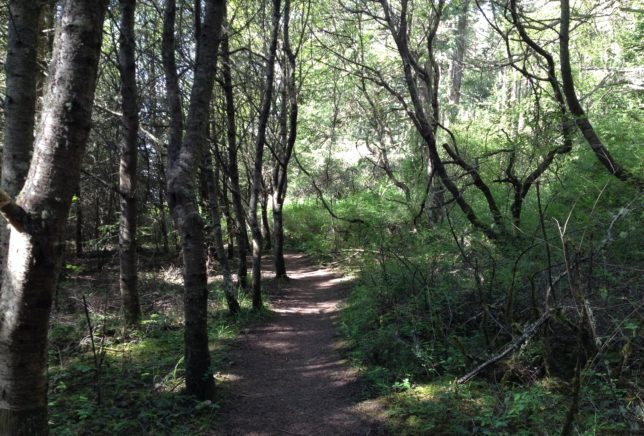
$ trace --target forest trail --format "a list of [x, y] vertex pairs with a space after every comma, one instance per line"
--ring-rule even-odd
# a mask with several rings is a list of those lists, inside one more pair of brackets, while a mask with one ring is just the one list
[[365, 435], [384, 434], [382, 423], [377, 417], [380, 409], [374, 401], [358, 402], [361, 387], [356, 373], [341, 355], [335, 323], [339, 316], [339, 304], [347, 291], [346, 279], [331, 270], [314, 265], [310, 259], [300, 254], [288, 254], [286, 260], [290, 280], [279, 284], [272, 283], [271, 298], [273, 313], [268, 320], [245, 331], [233, 345], [230, 357], [232, 361], [223, 376], [227, 398], [222, 409], [222, 417], [215, 434], [236, 435]]

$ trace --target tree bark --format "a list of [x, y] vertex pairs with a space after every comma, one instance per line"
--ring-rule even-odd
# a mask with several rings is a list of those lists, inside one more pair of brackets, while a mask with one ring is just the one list
[[137, 287], [137, 207], [136, 190], [137, 182], [138, 132], [139, 128], [135, 56], [134, 21], [136, 5], [136, 0], [119, 0], [119, 6], [121, 14], [119, 48], [119, 69], [121, 78], [122, 118], [122, 137], [120, 151], [119, 183], [120, 199], [119, 251], [120, 255], [120, 290], [125, 321], [129, 325], [139, 323], [141, 312]]
[[272, 247], [271, 234], [268, 216], [268, 188], [265, 186], [262, 187], [261, 198], [260, 202], [261, 204], [261, 230], [263, 245], [265, 250], [271, 250]]
[[221, 178], [221, 184], [220, 197], [222, 201], [222, 211], [226, 221], [228, 246], [227, 247], [227, 259], [234, 259], [235, 237], [235, 224], [231, 212], [230, 203], [228, 197], [228, 180], [225, 174]]
[[239, 312], [240, 308], [239, 304], [235, 296], [235, 291], [227, 256], [224, 248], [222, 227], [221, 224], [222, 216], [219, 202], [217, 184], [218, 174], [214, 174], [217, 169], [213, 170], [212, 161], [212, 156], [209, 148], [207, 146], [205, 152], [203, 153], [202, 170], [205, 180], [209, 210], [213, 224], [213, 231], [215, 247], [218, 260], [222, 271], [224, 291], [229, 311], [233, 315]]
[[[290, 39], [290, 0], [285, 0], [283, 31], [283, 43], [287, 64], [284, 69], [285, 73], [285, 82], [282, 97], [283, 101], [281, 115], [282, 143], [280, 150], [276, 154], [276, 162], [273, 169], [272, 180], [273, 191], [272, 200], [274, 243], [274, 264], [276, 278], [287, 278], [287, 273], [284, 255], [283, 207], [286, 196], [288, 184], [288, 167], [293, 151], [297, 137], [298, 104], [297, 97], [296, 72], [296, 55], [292, 49]], [[286, 109], [288, 106], [288, 114]]]
[[450, 117], [455, 118], [458, 113], [458, 106], [460, 102], [461, 92], [461, 87], [464, 68], [463, 63], [466, 51], [469, 7], [470, 0], [464, 0], [462, 6], [462, 10], [457, 22], [457, 32], [455, 40], [456, 44], [451, 62], [450, 80], [451, 84], [450, 89], [449, 101], [453, 106], [450, 110]]
[[261, 230], [257, 214], [257, 210], [262, 178], [263, 153], [266, 140], [266, 132], [272, 99], [275, 63], [281, 8], [281, 0], [273, 0], [273, 13], [270, 45], [266, 63], [266, 73], [264, 89], [260, 108], [255, 146], [255, 157], [252, 178], [249, 211], [249, 221], [253, 240], [252, 289], [253, 295], [252, 299], [253, 309], [258, 310], [262, 308], [261, 283]]
[[176, 0], [168, 0], [164, 12], [162, 43], [162, 59], [164, 71], [166, 91], [166, 98], [170, 120], [168, 146], [168, 162], [171, 163], [177, 160], [181, 144], [183, 132], [183, 117], [181, 96], [175, 56], [175, 35], [174, 37], [176, 14]]
[[[202, 148], [206, 141], [206, 131], [214, 81], [218, 47], [226, 4], [224, 0], [207, 0], [203, 20], [197, 40], [198, 47], [185, 134], [181, 144], [170, 144], [168, 180], [168, 201], [173, 218], [183, 243], [183, 256], [186, 388], [188, 393], [202, 400], [212, 399], [214, 394], [214, 381], [210, 364], [207, 323], [207, 308], [208, 294], [203, 221], [198, 211], [194, 190], [194, 169], [201, 161]], [[174, 28], [175, 2], [171, 0], [167, 3], [164, 24], [164, 64], [166, 68], [166, 81], [171, 82], [173, 76], [176, 80], [176, 69], [172, 71], [170, 58], [174, 58], [174, 42], [169, 38]], [[180, 106], [171, 108], [172, 132], [181, 123], [177, 120], [181, 115]], [[169, 88], [169, 102], [176, 101], [176, 96], [171, 96]]]
[[51, 65], [49, 86], [37, 137], [33, 160], [23, 189], [16, 202], [3, 192], [0, 196], [0, 209], [5, 217], [12, 225], [8, 262], [3, 279], [3, 292], [0, 298], [0, 418], [0, 428], [3, 434], [18, 435], [24, 434], [35, 435], [47, 434], [47, 334], [50, 310], [63, 250], [65, 223], [73, 195], [77, 188], [80, 176], [80, 166], [90, 128], [92, 107], [102, 36], [103, 20], [107, 2], [92, 0], [64, 0], [62, 4], [60, 24]]
[[227, 127], [228, 155], [228, 174], [230, 181], [230, 186], [235, 223], [235, 231], [237, 239], [238, 263], [238, 283], [242, 288], [247, 288], [247, 262], [246, 260], [249, 243], [246, 228], [246, 223], [245, 212], [242, 201], [237, 154], [238, 154], [237, 145], [236, 122], [235, 106], [231, 71], [229, 45], [229, 38], [226, 32], [222, 39], [222, 63], [223, 87], [226, 103]]
[[559, 38], [560, 44], [560, 65], [562, 80], [562, 88], [570, 111], [574, 117], [575, 122], [582, 135], [598, 159], [611, 174], [622, 181], [630, 183], [637, 187], [640, 191], [644, 190], [644, 179], [636, 176], [631, 173], [618, 163], [609, 152], [596, 132], [584, 110], [581, 105], [576, 93], [570, 59], [569, 42], [570, 28], [570, 9], [569, 0], [561, 0], [561, 14]]
[[[4, 101], [5, 121], [0, 185], [11, 197], [15, 197], [23, 186], [28, 171], [31, 158], [37, 98], [38, 66], [38, 39], [43, 1], [10, 0], [9, 5], [9, 17], [5, 71], [5, 78], [6, 93]], [[9, 241], [10, 227], [0, 222], [0, 267], [5, 264]]]
[[165, 191], [164, 193], [165, 179], [165, 171], [162, 159], [159, 159], [158, 168], [159, 174], [158, 185], [157, 208], [159, 215], [159, 223], [163, 246], [163, 253], [167, 255], [169, 252], [169, 242], [167, 225], [166, 220], [166, 214], [164, 205]]
[[83, 255], [83, 214], [81, 196], [81, 185], [79, 181], [76, 196], [76, 204], [75, 202], [76, 210], [75, 245], [76, 257], [80, 259]]

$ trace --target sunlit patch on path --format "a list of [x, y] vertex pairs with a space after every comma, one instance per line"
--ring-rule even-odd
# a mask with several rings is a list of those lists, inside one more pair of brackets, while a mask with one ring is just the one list
[[374, 403], [358, 401], [361, 388], [356, 374], [340, 353], [335, 323], [339, 315], [339, 305], [347, 290], [347, 280], [330, 270], [313, 266], [310, 260], [301, 255], [291, 254], [286, 257], [290, 280], [269, 286], [274, 286], [272, 301], [273, 314], [267, 322], [243, 333], [240, 339], [234, 344], [229, 367], [224, 369], [222, 390], [230, 397], [223, 400], [222, 421], [213, 434], [240, 435], [365, 435], [384, 434], [377, 417], [379, 408]]

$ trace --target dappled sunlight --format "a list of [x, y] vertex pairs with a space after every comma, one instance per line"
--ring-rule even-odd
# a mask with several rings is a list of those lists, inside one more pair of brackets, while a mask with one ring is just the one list
[[[230, 367], [221, 374], [232, 397], [224, 412], [224, 426], [222, 434], [367, 434], [372, 426], [379, 426], [377, 417], [362, 412], [356, 405], [356, 399], [362, 390], [357, 374], [341, 354], [334, 323], [339, 315], [339, 305], [344, 297], [347, 281], [328, 269], [318, 270], [308, 265], [306, 257], [290, 255], [286, 258], [290, 280], [272, 284], [271, 295], [272, 315], [266, 324], [242, 331], [242, 335], [232, 346]], [[261, 420], [254, 419], [259, 413]]]

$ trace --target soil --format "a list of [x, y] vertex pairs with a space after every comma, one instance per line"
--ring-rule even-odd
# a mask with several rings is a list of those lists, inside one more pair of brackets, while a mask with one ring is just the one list
[[227, 396], [221, 409], [222, 419], [215, 434], [230, 435], [368, 435], [385, 434], [381, 408], [376, 401], [359, 401], [363, 388], [356, 372], [343, 356], [341, 343], [336, 327], [339, 316], [339, 307], [348, 290], [348, 280], [333, 271], [317, 266], [306, 256], [298, 254], [288, 254], [286, 258], [289, 280], [278, 282], [269, 278], [266, 282], [267, 288], [271, 289], [271, 314], [266, 322], [246, 330], [232, 346], [230, 366], [222, 376], [224, 380], [222, 388]]

